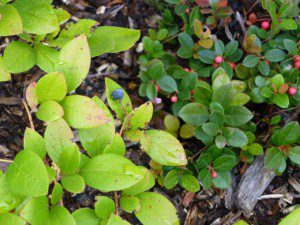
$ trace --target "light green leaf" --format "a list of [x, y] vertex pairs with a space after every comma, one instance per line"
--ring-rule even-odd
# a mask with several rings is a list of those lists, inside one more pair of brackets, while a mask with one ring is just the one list
[[124, 130], [136, 130], [140, 128], [144, 128], [150, 121], [152, 117], [153, 113], [153, 106], [151, 102], [146, 102], [148, 103], [145, 103], [139, 107], [133, 110], [126, 118], [124, 122]]
[[212, 87], [213, 92], [214, 92], [222, 86], [230, 84], [230, 79], [228, 75], [224, 70], [223, 68], [218, 68], [213, 74], [212, 78], [213, 82]]
[[136, 196], [134, 196], [122, 195], [120, 199], [120, 205], [121, 209], [129, 213], [132, 213], [134, 210], [138, 211], [140, 207], [139, 200]]
[[114, 53], [127, 50], [132, 47], [139, 38], [140, 36], [140, 31], [131, 29], [118, 27], [108, 26], [101, 26], [96, 29], [88, 39], [91, 50], [91, 53], [92, 57], [98, 56], [103, 54], [107, 52], [112, 53]]
[[115, 132], [115, 126], [114, 119], [106, 105], [96, 96], [92, 98], [101, 110], [103, 110], [106, 115], [109, 119], [111, 121], [106, 124], [99, 126], [95, 128], [87, 129], [79, 129], [78, 132], [79, 138], [82, 145], [85, 150], [89, 155], [93, 157], [102, 153], [105, 148], [107, 144], [111, 142], [114, 136]]
[[22, 23], [21, 17], [20, 16], [16, 9], [11, 5], [3, 5], [5, 6], [0, 6], [0, 13], [1, 17], [0, 22], [0, 36], [10, 36], [20, 34], [23, 32]]
[[196, 126], [200, 125], [204, 123], [208, 120], [209, 116], [208, 108], [200, 103], [193, 102], [195, 103], [190, 103], [186, 105], [180, 110], [179, 115], [186, 123]]
[[62, 206], [53, 206], [51, 210], [50, 209], [49, 217], [47, 225], [76, 225], [76, 223], [74, 219], [67, 209]]
[[279, 27], [284, 30], [296, 30], [298, 27], [297, 23], [294, 19], [290, 19], [286, 18], [287, 19], [283, 19], [279, 24]]
[[71, 139], [74, 138], [73, 132], [72, 131], [66, 122], [62, 119], [58, 119], [58, 120], [50, 122], [49, 122], [44, 135], [45, 140], [45, 144], [47, 152], [51, 159], [57, 164], [58, 164], [61, 153], [66, 145], [68, 145], [71, 143]]
[[71, 15], [66, 11], [61, 8], [56, 8], [58, 9], [54, 9], [54, 11], [57, 17], [59, 24], [62, 24], [66, 22], [70, 19]]
[[99, 109], [98, 105], [91, 99], [85, 96], [77, 95], [71, 95], [63, 99], [60, 103], [64, 110], [64, 118], [69, 125], [74, 128], [79, 129], [95, 128], [95, 127], [103, 125], [109, 122], [110, 121], [108, 117], [106, 115], [103, 110]]
[[47, 122], [56, 120], [63, 117], [64, 116], [64, 112], [62, 107], [56, 101], [52, 100], [48, 100], [44, 102], [43, 102], [38, 109], [38, 110], [36, 113], [37, 118], [43, 121]]
[[289, 98], [287, 94], [286, 93], [280, 94], [281, 93], [276, 93], [273, 97], [272, 99], [273, 103], [274, 103], [280, 107], [283, 108], [288, 108], [289, 104]]
[[239, 93], [235, 93], [233, 98], [232, 105], [235, 106], [242, 106], [246, 104], [248, 101], [249, 103], [250, 98], [248, 94], [247, 96], [247, 94], [238, 92]]
[[60, 70], [64, 74], [68, 88], [68, 92], [75, 90], [82, 82], [86, 77], [88, 73], [90, 67], [91, 59], [90, 52], [86, 36], [83, 34], [77, 37], [70, 41], [62, 47], [59, 53], [59, 62], [56, 69]]
[[169, 171], [166, 176], [163, 183], [166, 188], [168, 189], [172, 189], [177, 185], [179, 177], [177, 176], [179, 175], [177, 170], [176, 169], [172, 169], [174, 170]]
[[[5, 178], [6, 175], [1, 171], [0, 172], [0, 214], [8, 212], [14, 209], [21, 203], [21, 199], [12, 195], [11, 191], [10, 191]], [[1, 221], [0, 219], [0, 223], [1, 225]]]
[[110, 217], [111, 214], [115, 212], [115, 205], [114, 201], [110, 198], [106, 196], [100, 196], [96, 197], [96, 201], [97, 200], [95, 204], [95, 212], [98, 217], [102, 219], [106, 219]]
[[0, 214], [0, 225], [26, 225], [26, 221], [21, 218], [15, 214], [11, 213], [3, 213], [5, 214]]
[[35, 90], [35, 95], [37, 98], [39, 103], [45, 102], [45, 101], [49, 100], [53, 100], [58, 102], [62, 100], [66, 95], [67, 91], [67, 87], [65, 79], [62, 73], [58, 72], [53, 72], [42, 77], [37, 83]]
[[120, 216], [112, 214], [109, 219], [107, 225], [130, 225], [130, 223], [125, 220], [123, 220]]
[[21, 17], [23, 26], [23, 30], [29, 33], [36, 34], [45, 34], [50, 33], [58, 29], [59, 28], [59, 24], [56, 16], [52, 7], [48, 2], [37, 0], [18, 0], [13, 3], [13, 5], [17, 10]]
[[146, 191], [152, 188], [155, 184], [155, 179], [153, 174], [147, 169], [143, 167], [139, 167], [140, 169], [144, 174], [144, 178], [136, 184], [128, 188], [123, 190], [122, 193], [128, 195], [136, 195]]
[[45, 158], [46, 154], [45, 141], [42, 136], [32, 129], [30, 128], [26, 128], [24, 136], [24, 150], [27, 151], [32, 151], [36, 153], [42, 160]]
[[79, 172], [84, 179], [87, 185], [105, 192], [120, 190], [130, 187], [137, 183], [143, 179], [144, 175], [137, 166], [127, 159], [121, 156], [114, 154], [110, 154], [109, 153], [105, 154], [99, 155], [93, 158], [83, 165]]
[[72, 193], [79, 193], [83, 192], [83, 191], [85, 187], [84, 179], [80, 175], [76, 174], [68, 176], [63, 176], [61, 180], [62, 186], [68, 191]]
[[41, 44], [37, 43], [34, 45], [34, 49], [36, 53], [36, 64], [43, 70], [48, 73], [55, 72], [56, 70], [56, 65], [58, 64], [58, 60], [59, 52], [55, 49], [48, 46]]
[[72, 215], [76, 222], [76, 225], [99, 225], [101, 224], [100, 219], [96, 214], [94, 210], [89, 208], [82, 208], [77, 210], [72, 214]]
[[51, 198], [51, 204], [54, 205], [58, 204], [62, 198], [63, 196], [63, 190], [62, 186], [58, 183], [55, 183], [54, 187], [52, 191]]
[[141, 148], [155, 161], [162, 165], [177, 166], [186, 165], [187, 163], [185, 152], [180, 142], [172, 135], [164, 131], [153, 130], [149, 130], [144, 132], [144, 134], [141, 138], [140, 142], [141, 144]]
[[46, 195], [48, 191], [48, 175], [47, 170], [42, 160], [34, 152], [30, 151], [21, 151], [15, 158], [13, 162], [9, 166], [6, 173], [6, 180], [9, 187], [13, 194], [14, 193], [20, 195], [31, 197]]
[[[116, 114], [118, 118], [122, 121], [124, 120], [125, 112], [127, 114], [129, 114], [132, 110], [132, 104], [130, 99], [128, 95], [124, 89], [122, 87], [112, 80], [108, 78], [105, 78], [106, 92], [107, 100], [110, 107]], [[111, 95], [112, 95], [112, 92], [119, 88], [123, 91], [124, 95], [124, 97], [120, 100], [114, 100]]]
[[45, 196], [39, 196], [41, 197], [37, 197], [29, 199], [27, 203], [23, 206], [19, 213], [19, 215], [29, 223], [35, 225], [45, 225], [45, 224], [47, 221], [49, 212], [48, 205], [48, 198]]
[[165, 116], [164, 121], [164, 125], [166, 128], [168, 130], [176, 132], [178, 131], [180, 126], [180, 122], [178, 118], [172, 115], [169, 114]]
[[295, 209], [281, 221], [280, 221], [278, 225], [295, 225], [299, 224], [300, 216], [300, 208], [297, 208]]
[[31, 46], [23, 42], [19, 41], [13, 41], [5, 48], [3, 56], [3, 61], [5, 65], [7, 72], [14, 73], [19, 73], [27, 71], [33, 67], [36, 63], [36, 56], [35, 52]]
[[198, 181], [197, 178], [190, 174], [186, 173], [184, 173], [181, 177], [180, 182], [179, 182], [182, 187], [189, 192], [196, 192], [200, 190], [200, 186]]
[[255, 155], [259, 155], [263, 153], [263, 148], [260, 144], [256, 143], [254, 143], [250, 144], [247, 148], [247, 149], [251, 154]]
[[179, 133], [180, 137], [185, 139], [192, 138], [194, 136], [194, 132], [195, 128], [193, 125], [187, 124], [185, 124], [181, 126], [180, 129]]
[[11, 74], [8, 72], [6, 70], [5, 64], [4, 64], [2, 56], [0, 56], [0, 82], [9, 81], [11, 80]]
[[75, 143], [71, 143], [68, 145], [64, 146], [60, 156], [58, 165], [62, 174], [67, 175], [72, 175], [79, 169], [81, 158], [80, 156], [81, 154], [78, 147]]
[[124, 156], [126, 151], [126, 147], [123, 138], [119, 135], [121, 134], [115, 133], [117, 134], [112, 135], [112, 139], [111, 140], [105, 147], [103, 151], [104, 154], [109, 153], [117, 154], [123, 156]]
[[136, 217], [138, 218], [143, 225], [179, 225], [180, 223], [175, 208], [169, 200], [163, 196], [159, 194], [151, 192], [147, 192], [137, 195], [140, 201], [140, 210], [135, 212]]

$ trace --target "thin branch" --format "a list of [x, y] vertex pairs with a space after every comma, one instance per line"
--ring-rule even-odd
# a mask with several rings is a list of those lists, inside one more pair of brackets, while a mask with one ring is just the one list
[[32, 118], [32, 116], [29, 110], [29, 108], [25, 100], [23, 99], [22, 98], [22, 102], [24, 106], [29, 120], [31, 128], [34, 130], [35, 130], [34, 125]]
[[0, 162], [8, 163], [12, 163], [14, 161], [7, 159], [0, 159]]

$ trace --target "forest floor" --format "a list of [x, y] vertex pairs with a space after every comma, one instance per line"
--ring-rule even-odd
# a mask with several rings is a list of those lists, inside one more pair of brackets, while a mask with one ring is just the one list
[[[300, 189], [291, 186], [291, 180], [296, 179], [300, 180], [300, 169], [289, 165], [285, 173], [271, 182], [264, 194], [284, 194], [283, 198], [271, 198], [258, 201], [251, 215], [246, 217], [235, 207], [229, 208], [225, 206], [226, 191], [214, 188], [208, 191], [202, 190], [195, 194], [189, 193], [178, 187], [172, 190], [166, 190], [158, 185], [154, 186], [154, 191], [160, 192], [171, 200], [177, 209], [182, 224], [191, 225], [204, 225], [208, 224], [217, 225], [233, 224], [237, 219], [244, 219], [251, 224], [276, 225], [283, 216], [282, 211], [287, 208], [300, 202], [288, 193], [296, 193]], [[102, 25], [128, 27], [141, 30], [141, 37], [147, 34], [147, 29], [155, 25], [154, 21], [161, 13], [155, 8], [146, 4], [144, 0], [67, 0], [63, 1], [55, 0], [54, 4], [59, 5], [72, 14], [72, 20], [76, 21], [77, 18], [89, 18], [97, 21]], [[24, 74], [13, 76], [12, 82], [0, 83], [0, 158], [13, 159], [16, 153], [23, 149], [23, 134], [29, 123], [22, 100], [24, 91], [27, 85], [35, 81], [42, 75], [37, 67]], [[108, 76], [114, 79], [128, 91], [136, 106], [147, 100], [139, 98], [138, 91], [139, 80], [138, 75], [139, 71], [137, 45], [130, 50], [116, 54], [106, 54], [93, 59], [91, 68], [88, 77], [75, 92], [92, 97], [96, 95], [102, 97], [104, 89], [104, 77]], [[94, 196], [100, 193], [87, 187], [85, 192], [74, 196], [67, 193], [64, 197], [65, 206], [71, 211], [81, 207], [91, 207], [95, 201]], [[141, 152], [138, 146], [128, 148], [127, 157], [131, 158], [134, 163], [145, 166], [149, 160], [146, 154]], [[166, 104], [164, 108], [156, 108], [156, 112], [151, 126], [163, 130], [163, 117], [167, 112], [170, 105]], [[193, 139], [183, 145], [195, 153], [200, 150], [198, 146], [199, 141]], [[34, 117], [33, 121], [37, 131], [43, 133], [45, 125]], [[123, 214], [125, 218], [133, 224], [140, 224], [132, 215]], [[237, 183], [241, 179], [240, 166], [233, 171]], [[258, 121], [263, 110], [269, 110], [265, 109], [253, 109]], [[7, 44], [7, 40], [0, 39], [0, 52]], [[0, 163], [0, 168], [6, 169], [7, 163]], [[244, 1], [248, 4], [254, 3], [256, 1]]]

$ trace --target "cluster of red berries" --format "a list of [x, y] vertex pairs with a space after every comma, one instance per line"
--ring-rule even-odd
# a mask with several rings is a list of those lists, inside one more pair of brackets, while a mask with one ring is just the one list
[[[222, 63], [224, 60], [222, 56], [216, 56], [214, 60], [214, 63], [211, 65], [216, 68], [218, 67], [218, 64]], [[236, 66], [237, 65], [233, 62], [228, 62], [232, 69], [234, 70]]]
[[293, 58], [294, 63], [294, 67], [297, 69], [300, 69], [300, 56], [298, 55], [294, 55]]

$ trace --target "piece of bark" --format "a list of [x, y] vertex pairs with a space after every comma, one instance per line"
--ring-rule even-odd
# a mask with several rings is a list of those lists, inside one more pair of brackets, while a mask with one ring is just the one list
[[248, 168], [246, 172], [243, 176], [236, 190], [235, 199], [235, 205], [247, 215], [250, 215], [255, 206], [259, 198], [263, 193], [275, 176], [274, 171], [266, 169], [264, 166], [265, 158], [263, 154], [255, 159], [252, 165]]
[[0, 100], [0, 105], [21, 105], [21, 98], [17, 97], [1, 97]]
[[234, 196], [236, 185], [236, 180], [234, 175], [232, 174], [231, 173], [232, 183], [231, 181], [231, 186], [226, 190], [225, 191], [225, 198], [224, 196], [225, 203], [225, 207], [229, 210], [231, 210], [233, 206], [234, 202]]

